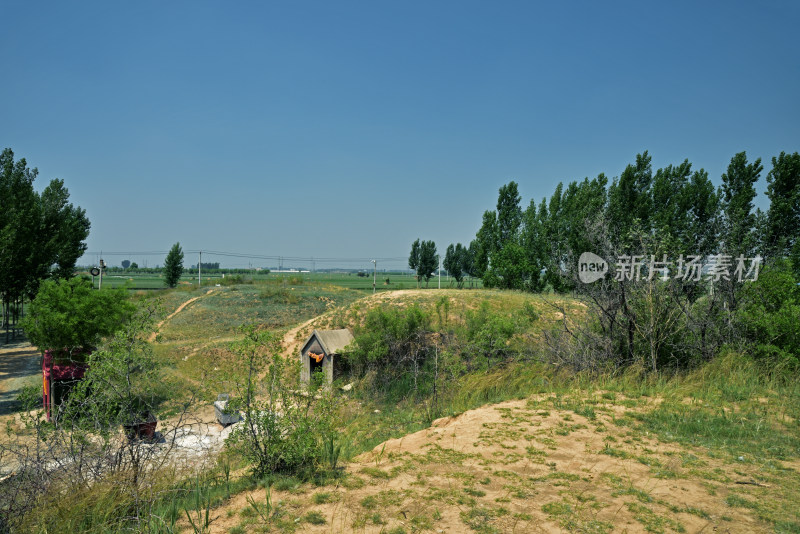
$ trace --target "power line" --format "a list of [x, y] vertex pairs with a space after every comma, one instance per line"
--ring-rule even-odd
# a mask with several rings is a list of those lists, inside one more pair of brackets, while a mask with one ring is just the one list
[[[308, 257], [298, 256], [270, 255], [247, 253], [243, 253], [209, 250], [203, 249], [202, 253], [208, 256], [214, 256], [247, 259], [269, 260], [282, 262], [327, 263], [364, 263], [368, 264], [375, 260], [389, 263], [405, 261], [406, 257], [322, 257], [312, 256]], [[169, 251], [103, 251], [102, 253], [87, 251], [83, 256], [88, 256], [101, 254], [105, 256], [142, 256], [167, 255]], [[187, 254], [199, 254], [201, 250], [183, 250]]]

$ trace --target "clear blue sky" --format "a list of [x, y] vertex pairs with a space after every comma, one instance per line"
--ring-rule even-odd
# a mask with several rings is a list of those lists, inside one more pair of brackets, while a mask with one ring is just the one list
[[[37, 2], [5, 0], [2, 8], [0, 100], [0, 144], [40, 169], [39, 189], [54, 177], [64, 178], [74, 203], [86, 209], [92, 224], [89, 251], [165, 251], [178, 240], [185, 250], [214, 250], [266, 256], [346, 258], [403, 258], [378, 267], [403, 267], [413, 239], [434, 239], [442, 252], [451, 242], [469, 243], [480, 224], [483, 211], [494, 207], [500, 185], [517, 180], [524, 203], [550, 195], [556, 184], [599, 174], [616, 177], [639, 151], [650, 150], [655, 168], [687, 159], [708, 171], [716, 184], [736, 151], [764, 159], [765, 175], [772, 155], [800, 150], [800, 2], [441, 2], [306, 2]], [[273, 265], [275, 261], [203, 256], [224, 266]], [[133, 261], [163, 263], [163, 256], [133, 257]], [[109, 263], [118, 264], [124, 256], [106, 256]], [[372, 267], [363, 260], [347, 266]]]

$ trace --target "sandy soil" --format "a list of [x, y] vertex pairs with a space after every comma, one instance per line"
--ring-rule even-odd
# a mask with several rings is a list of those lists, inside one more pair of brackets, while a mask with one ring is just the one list
[[36, 384], [37, 380], [41, 382], [41, 356], [37, 348], [32, 346], [26, 341], [19, 341], [6, 344], [0, 344], [0, 423], [3, 417], [12, 414], [16, 404], [15, 400], [24, 386]]
[[[341, 485], [318, 488], [303, 486], [291, 492], [273, 492], [272, 499], [281, 506], [287, 519], [298, 523], [298, 532], [377, 533], [401, 526], [407, 532], [575, 532], [767, 532], [772, 530], [742, 509], [729, 507], [724, 500], [741, 476], [734, 473], [731, 467], [697, 452], [661, 443], [649, 436], [631, 436], [628, 430], [613, 423], [627, 410], [620, 406], [597, 406], [592, 420], [568, 410], [554, 409], [546, 396], [525, 400], [512, 401], [468, 411], [456, 417], [436, 420], [430, 428], [384, 443], [347, 466], [348, 476]], [[228, 505], [217, 510], [211, 532], [226, 532], [237, 524], [254, 533], [259, 524], [248, 525], [248, 496], [264, 503], [264, 489], [235, 496]], [[727, 483], [689, 473], [694, 467], [710, 473], [722, 470], [731, 474]], [[321, 514], [326, 524], [312, 525], [302, 519], [310, 510]], [[316, 493], [326, 493], [328, 502], [314, 505]]]

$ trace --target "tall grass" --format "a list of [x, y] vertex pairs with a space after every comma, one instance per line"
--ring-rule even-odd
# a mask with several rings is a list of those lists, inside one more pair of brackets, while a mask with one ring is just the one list
[[14, 532], [110, 533], [125, 532], [177, 533], [181, 530], [176, 526], [181, 518], [185, 520], [187, 513], [200, 532], [205, 531], [200, 525], [206, 525], [206, 515], [209, 510], [220, 505], [239, 492], [254, 489], [257, 483], [247, 477], [231, 478], [225, 474], [224, 463], [217, 468], [195, 476], [181, 480], [174, 471], [166, 470], [153, 477], [148, 486], [138, 493], [130, 491], [130, 487], [120, 483], [120, 477], [100, 479], [88, 487], [78, 487], [66, 481], [54, 487], [41, 497], [33, 511], [21, 519]]
[[373, 397], [371, 406], [386, 410], [380, 418], [361, 415], [352, 419], [350, 431], [351, 445], [347, 450], [349, 456], [377, 445], [379, 438], [395, 437], [425, 426], [434, 417], [458, 414], [484, 405], [541, 394], [587, 399], [610, 391], [634, 399], [659, 399], [657, 405], [644, 409], [635, 422], [663, 439], [727, 451], [733, 455], [747, 454], [761, 460], [799, 458], [800, 451], [800, 384], [788, 374], [766, 372], [748, 357], [730, 352], [699, 368], [688, 372], [646, 373], [634, 367], [619, 371], [574, 373], [566, 369], [535, 362], [512, 362], [489, 370], [467, 374], [452, 385], [433, 415], [426, 413], [424, 400], [417, 399], [396, 403]]

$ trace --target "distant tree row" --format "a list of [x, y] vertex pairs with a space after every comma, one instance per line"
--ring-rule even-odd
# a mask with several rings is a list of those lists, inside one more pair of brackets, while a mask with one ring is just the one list
[[549, 199], [544, 198], [537, 204], [534, 200], [523, 210], [517, 183], [512, 181], [500, 188], [496, 209], [484, 212], [481, 226], [468, 248], [460, 244], [449, 245], [445, 268], [453, 275], [464, 273], [481, 278], [484, 286], [535, 291], [550, 287], [557, 291], [571, 289], [571, 281], [563, 276], [564, 267], [577, 262], [575, 255], [585, 251], [598, 251], [598, 237], [601, 233], [608, 248], [622, 254], [639, 250], [642, 237], [657, 238], [661, 244], [660, 249], [674, 255], [706, 255], [723, 253], [735, 258], [741, 255], [791, 259], [797, 274], [800, 269], [800, 153], [782, 154], [772, 158], [772, 169], [766, 174], [769, 209], [765, 212], [754, 208], [755, 188], [763, 170], [760, 158], [750, 163], [745, 152], [735, 154], [722, 178], [722, 186], [715, 188], [704, 169], [693, 170], [689, 160], [653, 172], [650, 154], [643, 152], [611, 184], [605, 175], [558, 185]]
[[[130, 266], [126, 269], [120, 266], [107, 267], [106, 272], [111, 273], [122, 273], [124, 272], [136, 274], [162, 274], [164, 270], [164, 266], [146, 267], [141, 267], [135, 262], [131, 262]], [[230, 268], [206, 269], [205, 264], [203, 262], [202, 275], [227, 274], [253, 274], [256, 270], [248, 268]], [[269, 273], [270, 269], [262, 269], [257, 271], [261, 276]], [[75, 269], [88, 269], [92, 266], [80, 265]], [[196, 264], [189, 269], [184, 269], [184, 273], [189, 270], [196, 271]]]
[[[210, 262], [208, 263], [202, 263], [200, 264], [201, 268], [201, 271], [205, 272], [213, 270], [217, 270], [220, 269], [220, 263], [218, 262]], [[197, 265], [193, 265], [190, 269], [197, 269]]]
[[50, 278], [68, 278], [72, 276], [77, 259], [85, 252], [90, 223], [84, 210], [69, 203], [69, 193], [62, 180], [53, 179], [40, 194], [35, 190], [33, 184], [39, 170], [28, 168], [25, 158], [15, 160], [13, 150], [6, 148], [0, 155], [0, 296], [3, 308], [3, 324], [7, 326], [24, 298], [31, 298], [35, 295], [42, 280]]

